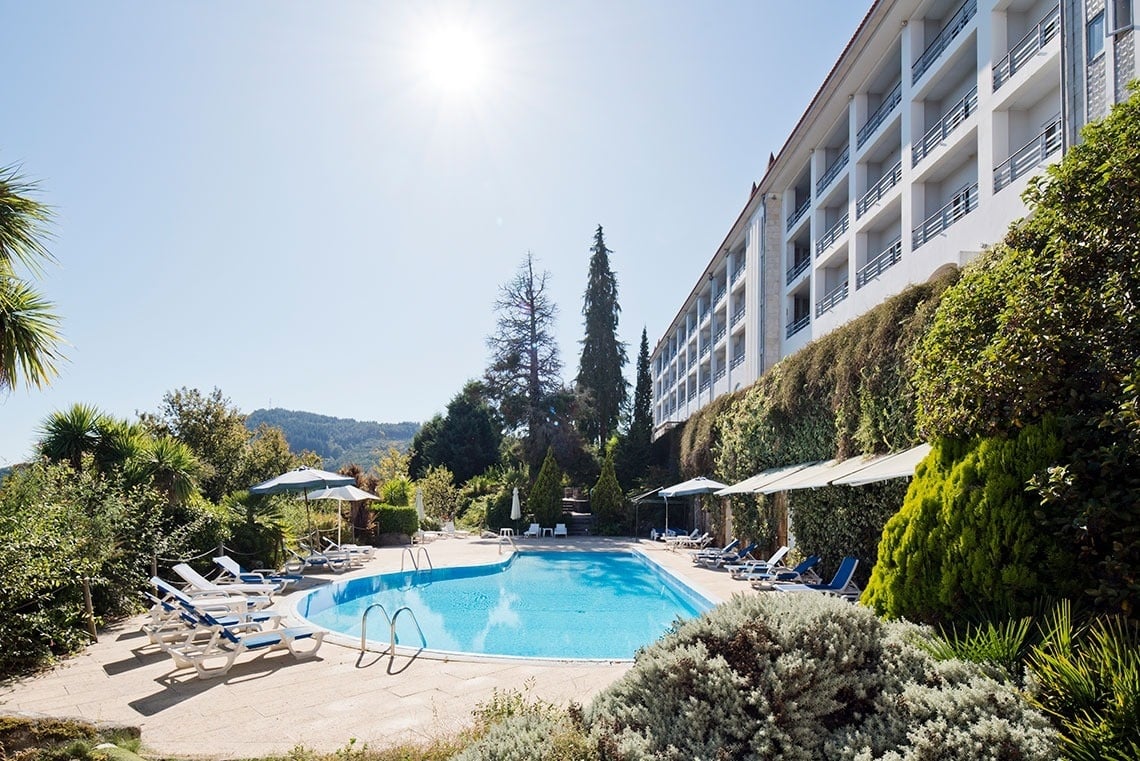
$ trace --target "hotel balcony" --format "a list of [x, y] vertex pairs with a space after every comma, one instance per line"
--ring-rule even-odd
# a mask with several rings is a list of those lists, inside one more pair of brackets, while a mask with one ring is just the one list
[[860, 218], [892, 188], [896, 186], [901, 180], [902, 174], [902, 164], [901, 159], [886, 173], [861, 197], [857, 201], [856, 206], [857, 218]]
[[817, 317], [825, 313], [833, 308], [840, 302], [847, 298], [849, 289], [847, 280], [844, 280], [821, 298], [817, 305], [816, 314]]
[[791, 267], [787, 270], [786, 281], [786, 285], [790, 285], [803, 273], [807, 270], [811, 263], [811, 257], [806, 255], [801, 258], [798, 258]]
[[963, 122], [973, 113], [977, 110], [978, 100], [977, 88], [975, 87], [943, 115], [938, 122], [926, 132], [922, 140], [914, 145], [912, 149], [912, 167], [917, 165], [936, 147], [940, 144]]
[[919, 226], [912, 230], [913, 248], [916, 249], [948, 228], [955, 222], [977, 207], [978, 203], [978, 184], [975, 183], [957, 192], [948, 203], [929, 217]]
[[876, 278], [884, 271], [901, 260], [902, 250], [901, 236], [865, 264], [867, 265], [856, 271], [856, 286], [857, 290]]
[[838, 176], [847, 165], [849, 160], [850, 154], [849, 147], [845, 147], [842, 151], [827, 169], [817, 183], [816, 188], [817, 194], [821, 194]]
[[810, 207], [811, 203], [810, 197], [804, 200], [799, 206], [794, 209], [792, 213], [788, 216], [786, 226], [789, 231], [790, 229], [806, 214]]
[[901, 104], [901, 81], [884, 97], [883, 101], [857, 133], [857, 148], [861, 148], [886, 120], [889, 115]]
[[993, 73], [993, 90], [996, 91], [1030, 60], [1050, 41], [1060, 32], [1060, 7], [1056, 6], [1020, 41], [1016, 44], [1004, 58], [995, 65]]
[[805, 314], [788, 325], [786, 334], [786, 338], [790, 338], [794, 335], [810, 325], [811, 318], [811, 314]]
[[1062, 148], [1061, 120], [1058, 118], [1037, 136], [994, 170], [994, 189], [995, 193], [1043, 163], [1046, 158]]
[[848, 229], [848, 214], [845, 214], [824, 233], [817, 242], [816, 247], [816, 257], [825, 251], [841, 237]]
[[920, 79], [938, 59], [951, 43], [968, 25], [977, 12], [977, 0], [967, 0], [951, 18], [938, 35], [929, 45], [912, 67], [912, 84], [917, 83]]

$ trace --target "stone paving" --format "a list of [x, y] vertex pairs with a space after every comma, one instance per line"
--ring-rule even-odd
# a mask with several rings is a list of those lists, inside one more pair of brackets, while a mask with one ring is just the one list
[[[107, 628], [89, 648], [46, 673], [0, 685], [0, 713], [32, 713], [141, 727], [144, 752], [168, 757], [241, 758], [286, 752], [298, 745], [320, 751], [334, 751], [352, 741], [378, 748], [405, 742], [425, 742], [469, 726], [474, 708], [490, 700], [495, 690], [514, 689], [557, 704], [584, 703], [627, 671], [630, 662], [588, 663], [501, 659], [443, 660], [419, 655], [360, 652], [347, 637], [327, 638], [316, 659], [296, 662], [287, 652], [241, 656], [226, 676], [208, 680], [197, 679], [193, 670], [175, 669], [171, 658], [149, 642], [139, 628], [141, 617]], [[616, 549], [637, 546], [714, 603], [749, 588], [723, 572], [693, 567], [686, 555], [667, 551], [661, 543], [578, 537], [566, 539], [515, 539], [519, 548]], [[426, 545], [436, 567], [499, 562], [511, 548], [497, 539], [447, 538]], [[370, 574], [398, 570], [407, 556], [402, 548], [380, 548], [367, 567], [353, 574]], [[308, 587], [352, 575], [308, 574], [304, 584]], [[288, 611], [291, 597], [305, 593], [303, 589], [280, 600], [275, 608]]]

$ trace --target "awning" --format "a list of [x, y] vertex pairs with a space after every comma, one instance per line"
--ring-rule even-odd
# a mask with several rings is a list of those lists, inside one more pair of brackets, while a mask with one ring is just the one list
[[735, 484], [715, 492], [716, 496], [724, 496], [742, 493], [755, 493], [758, 489], [771, 482], [785, 477], [806, 467], [811, 463], [803, 463], [794, 465], [771, 468]]
[[854, 486], [898, 478], [912, 477], [917, 466], [931, 452], [931, 445], [923, 444], [908, 450], [888, 455], [861, 469], [842, 477], [834, 479], [830, 483], [837, 485], [850, 485]]
[[825, 487], [840, 478], [863, 469], [889, 456], [890, 455], [879, 455], [877, 456], [858, 456], [842, 460], [832, 460], [808, 466], [774, 483], [767, 484], [762, 490], [763, 494], [784, 490], [793, 490]]

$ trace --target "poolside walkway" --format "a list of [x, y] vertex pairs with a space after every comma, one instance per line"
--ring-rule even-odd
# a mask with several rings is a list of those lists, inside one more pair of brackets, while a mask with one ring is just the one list
[[[32, 713], [141, 727], [145, 752], [162, 755], [222, 758], [251, 757], [283, 753], [299, 745], [328, 753], [353, 741], [379, 748], [402, 742], [424, 742], [470, 725], [473, 709], [490, 700], [495, 690], [514, 689], [557, 704], [584, 703], [629, 670], [629, 662], [582, 664], [567, 662], [508, 660], [456, 661], [399, 655], [392, 661], [381, 653], [360, 653], [343, 638], [327, 639], [316, 659], [296, 662], [286, 653], [241, 657], [224, 678], [198, 680], [192, 670], [175, 670], [171, 658], [149, 643], [139, 629], [141, 617], [106, 629], [92, 646], [47, 673], [0, 685], [0, 713]], [[515, 540], [520, 548], [615, 549], [637, 546], [715, 603], [749, 587], [731, 580], [726, 573], [693, 567], [684, 555], [666, 551], [661, 543], [594, 538]], [[435, 567], [497, 562], [504, 557], [497, 539], [440, 539], [427, 545]], [[380, 548], [366, 568], [350, 575], [400, 570], [403, 548]], [[305, 583], [310, 586], [349, 576], [310, 574]], [[284, 611], [290, 607], [289, 595], [274, 607]]]

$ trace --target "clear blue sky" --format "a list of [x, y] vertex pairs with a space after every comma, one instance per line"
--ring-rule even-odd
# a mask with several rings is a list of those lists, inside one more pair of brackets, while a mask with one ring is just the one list
[[643, 326], [655, 343], [740, 211], [772, 152], [777, 152], [870, 5], [870, 0], [761, 0], [707, 3], [652, 0], [432, 2], [258, 0], [232, 2], [0, 0], [0, 69], [5, 72], [0, 123], [0, 165], [19, 164], [57, 213], [50, 248], [59, 260], [37, 284], [62, 315], [68, 361], [49, 391], [19, 389], [0, 397], [0, 466], [25, 460], [32, 452], [38, 426], [50, 412], [84, 401], [123, 418], [157, 409], [165, 392], [179, 387], [220, 388], [242, 411], [273, 406], [383, 422], [428, 420], [485, 367], [498, 287], [512, 278], [529, 249], [549, 274], [566, 380], [576, 375], [589, 250], [596, 225], [603, 224], [619, 289], [622, 337], [633, 361]]

